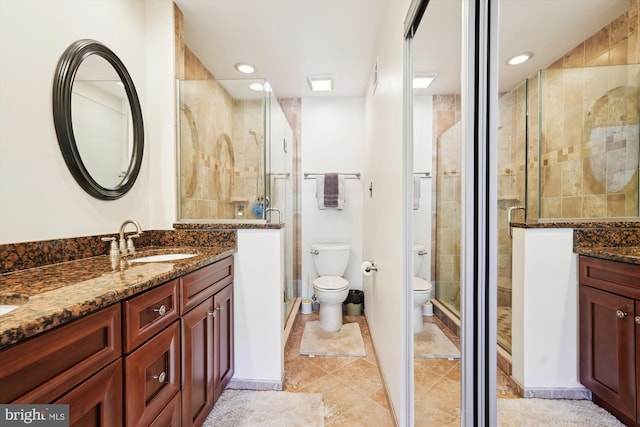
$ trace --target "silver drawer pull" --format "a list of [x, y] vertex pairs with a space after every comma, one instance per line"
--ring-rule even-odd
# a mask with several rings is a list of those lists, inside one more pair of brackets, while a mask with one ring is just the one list
[[207, 312], [208, 317], [209, 316], [216, 317], [218, 311], [223, 311], [223, 309], [222, 307], [218, 307], [214, 309], [215, 310], [211, 312]]
[[640, 316], [635, 316], [635, 318], [634, 319], [636, 324], [640, 324]]
[[619, 318], [623, 318], [629, 314], [620, 310], [616, 310], [616, 316]]
[[166, 312], [166, 307], [164, 304], [157, 308], [153, 310], [158, 313], [161, 316], [165, 314]]
[[165, 372], [163, 371], [158, 375], [154, 375], [153, 378], [154, 379], [158, 380], [158, 382], [163, 383], [165, 383], [166, 377], [167, 376]]

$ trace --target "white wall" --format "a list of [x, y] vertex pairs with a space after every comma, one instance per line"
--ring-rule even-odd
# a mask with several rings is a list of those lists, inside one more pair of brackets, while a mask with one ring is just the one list
[[[432, 113], [432, 96], [421, 95], [413, 97], [414, 121], [414, 157], [413, 172], [432, 172], [432, 155], [432, 126], [433, 122]], [[416, 276], [431, 280], [432, 234], [432, 178], [427, 178], [423, 176], [418, 182], [421, 187], [418, 208], [413, 210], [413, 243], [423, 245], [428, 253], [421, 257], [421, 266]]]
[[[354, 173], [363, 171], [364, 117], [364, 98], [313, 98], [303, 99], [301, 109], [302, 125], [302, 173]], [[302, 215], [301, 247], [302, 255], [302, 298], [308, 298], [313, 294], [312, 281], [318, 276], [310, 253], [312, 243], [350, 243], [351, 253], [345, 277], [349, 281], [351, 289], [362, 289], [362, 276], [360, 270], [362, 259], [362, 202], [364, 187], [363, 180], [345, 179], [345, 204], [342, 210], [329, 209], [319, 210], [316, 195], [316, 179], [305, 179], [302, 183], [302, 193], [301, 197]]]
[[[165, 114], [171, 108], [171, 116], [156, 117], [152, 106], [160, 102], [171, 102], [173, 87], [173, 14], [170, 0], [81, 0], [61, 0], [48, 2], [36, 0], [1, 0], [0, 6], [0, 139], [0, 243], [27, 241], [115, 232], [125, 218], [137, 219], [144, 228], [170, 227], [172, 223], [166, 215], [151, 221], [156, 212], [165, 212], [169, 203], [165, 195], [169, 192], [174, 200], [176, 192], [157, 180], [161, 176], [174, 182], [173, 134], [170, 143], [162, 129], [169, 128], [173, 131], [173, 104], [164, 105]], [[58, 145], [52, 118], [52, 89], [54, 72], [60, 56], [71, 43], [82, 38], [96, 39], [112, 49], [126, 66], [135, 84], [142, 105], [146, 136], [143, 164], [137, 181], [130, 193], [115, 201], [103, 201], [93, 198], [82, 190], [67, 169]], [[161, 167], [157, 158], [171, 156], [171, 161], [162, 165], [162, 175], [156, 170]], [[147, 34], [149, 19], [153, 13], [153, 34]], [[147, 67], [147, 53], [154, 53], [152, 65]], [[155, 194], [162, 194], [164, 205], [159, 206]], [[171, 213], [175, 210], [173, 199]]]
[[408, 9], [409, 0], [385, 2], [385, 9], [378, 33], [379, 38], [375, 53], [378, 59], [378, 83], [374, 96], [369, 89], [366, 102], [363, 188], [368, 189], [371, 182], [373, 186], [373, 198], [366, 189], [363, 204], [363, 253], [364, 259], [375, 261], [379, 267], [378, 272], [365, 278], [364, 287], [367, 319], [383, 375], [398, 425], [406, 425], [408, 398], [406, 391], [408, 376], [407, 355], [405, 349], [408, 332], [405, 327], [406, 296], [404, 267], [407, 262], [403, 255], [403, 160], [403, 22]]
[[528, 229], [514, 228], [513, 234], [512, 353], [513, 378], [523, 387], [527, 397], [553, 397], [558, 398], [575, 396], [574, 392], [584, 390], [579, 381], [578, 326], [578, 297], [577, 256], [573, 251], [573, 229]]

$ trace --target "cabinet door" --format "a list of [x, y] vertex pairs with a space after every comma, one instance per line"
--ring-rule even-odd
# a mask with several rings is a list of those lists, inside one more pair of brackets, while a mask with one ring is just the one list
[[126, 426], [148, 426], [171, 401], [180, 390], [180, 333], [179, 322], [175, 322], [125, 358], [125, 370]]
[[580, 291], [580, 378], [582, 383], [593, 392], [595, 401], [615, 413], [620, 413], [631, 420], [636, 420], [636, 389], [634, 310], [634, 300], [586, 286], [582, 285]]
[[214, 318], [215, 326], [215, 336], [216, 338], [214, 351], [216, 355], [217, 362], [214, 366], [214, 375], [215, 395], [214, 400], [217, 400], [224, 390], [233, 375], [234, 346], [233, 339], [233, 286], [229, 285], [219, 292], [214, 297], [214, 304], [216, 315]]
[[213, 298], [209, 298], [183, 316], [182, 327], [182, 389], [183, 397], [182, 412], [183, 426], [187, 427], [202, 424], [214, 404], [214, 329], [213, 315], [214, 311]]
[[69, 426], [74, 427], [91, 427], [96, 426], [108, 427], [122, 425], [123, 420], [122, 379], [122, 359], [114, 362], [80, 385], [54, 402], [56, 404], [69, 404]]

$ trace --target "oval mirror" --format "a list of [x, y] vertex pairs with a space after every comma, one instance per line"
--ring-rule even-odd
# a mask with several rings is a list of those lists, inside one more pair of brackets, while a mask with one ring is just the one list
[[65, 161], [74, 178], [87, 193], [102, 200], [112, 200], [122, 197], [133, 186], [140, 170], [144, 145], [144, 134], [141, 108], [134, 84], [126, 68], [113, 51], [95, 40], [84, 39], [75, 42], [67, 48], [59, 60], [54, 78], [53, 95], [53, 115], [58, 142]]

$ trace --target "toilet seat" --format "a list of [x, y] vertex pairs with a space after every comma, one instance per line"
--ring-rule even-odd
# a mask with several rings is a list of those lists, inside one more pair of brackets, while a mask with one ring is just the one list
[[319, 291], [328, 292], [341, 292], [348, 288], [349, 282], [345, 279], [339, 276], [322, 276], [313, 280], [313, 287]]
[[416, 292], [424, 293], [429, 292], [432, 290], [432, 285], [430, 282], [418, 277], [413, 277], [413, 291]]

